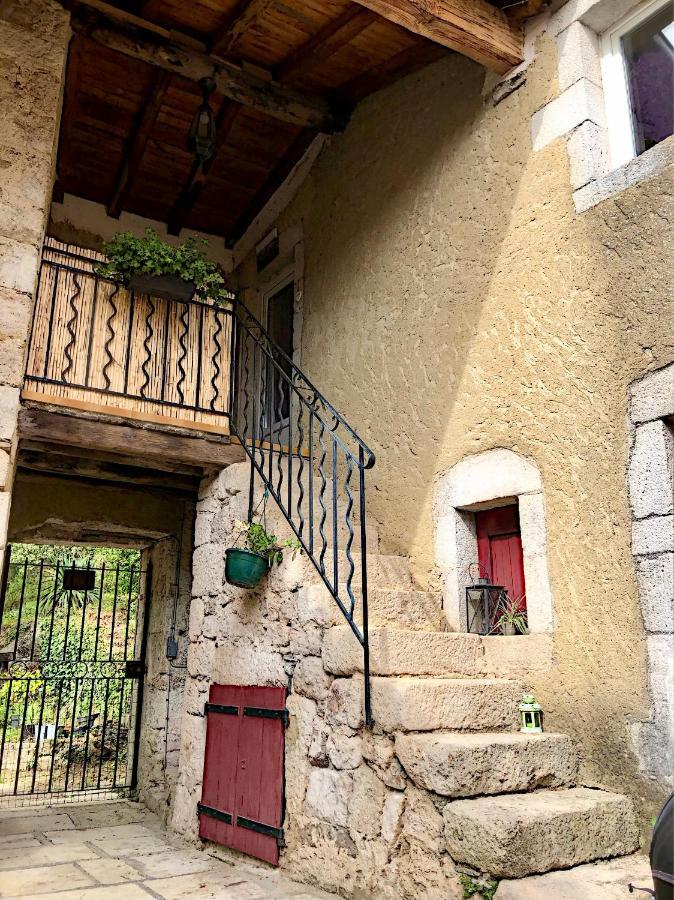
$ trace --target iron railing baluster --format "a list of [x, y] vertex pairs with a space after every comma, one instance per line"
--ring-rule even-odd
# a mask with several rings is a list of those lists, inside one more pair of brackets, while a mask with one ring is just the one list
[[[238, 437], [250, 460], [249, 519], [253, 513], [253, 499], [256, 473], [278, 505], [296, 537], [334, 599], [363, 649], [365, 677], [366, 721], [371, 724], [369, 677], [369, 647], [367, 635], [367, 562], [364, 535], [365, 519], [365, 471], [374, 465], [374, 455], [343, 418], [309, 381], [282, 349], [275, 344], [255, 317], [239, 303], [234, 302], [234, 317], [239, 346], [243, 342], [242, 357], [237, 367], [239, 378], [237, 395], [244, 394], [234, 415], [234, 397], [230, 397], [232, 431]], [[354, 498], [353, 481], [356, 470], [359, 478], [361, 542], [359, 552], [361, 570], [360, 597], [356, 594], [354, 548]], [[341, 503], [345, 503], [346, 536], [342, 547], [339, 533]], [[330, 501], [331, 505], [330, 538], [326, 531], [328, 513], [327, 496], [329, 476], [331, 478]], [[340, 571], [346, 571], [346, 584], [339, 584]], [[362, 608], [360, 626], [356, 619], [359, 600]], [[330, 571], [326, 568], [328, 549], [332, 552]], [[294, 478], [296, 477], [298, 492], [293, 504]], [[252, 428], [247, 418], [251, 405], [253, 410]], [[296, 473], [292, 470], [295, 452], [298, 456]], [[287, 472], [283, 468], [281, 456], [287, 457]], [[328, 453], [330, 458], [331, 474], [327, 475]], [[272, 464], [274, 453], [278, 454], [275, 470]], [[320, 509], [315, 509], [316, 495]]]

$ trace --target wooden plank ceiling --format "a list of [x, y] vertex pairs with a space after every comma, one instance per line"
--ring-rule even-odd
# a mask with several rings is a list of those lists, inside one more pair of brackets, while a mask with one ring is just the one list
[[[63, 0], [71, 10], [74, 33], [70, 45], [59, 152], [56, 200], [65, 192], [104, 204], [114, 218], [126, 211], [168, 223], [172, 234], [186, 227], [222, 236], [232, 246], [306, 151], [317, 133], [342, 130], [354, 105], [369, 94], [457, 49], [501, 72], [518, 63], [520, 48], [519, 26], [497, 9], [504, 0], [335, 0], [130, 0], [108, 3], [101, 0]], [[186, 146], [187, 132], [201, 98], [196, 82], [203, 75], [215, 76], [217, 88], [211, 99], [218, 126], [218, 151], [211, 163], [199, 168]], [[527, 9], [540, 6], [539, 0], [527, 0]]]

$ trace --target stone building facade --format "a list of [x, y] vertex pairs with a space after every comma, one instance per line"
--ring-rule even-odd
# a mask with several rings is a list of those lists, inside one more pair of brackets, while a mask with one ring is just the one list
[[[224, 551], [234, 540], [235, 521], [247, 516], [249, 466], [239, 462], [203, 479], [195, 508], [174, 500], [161, 528], [145, 524], [142, 541], [155, 577], [141, 750], [139, 796], [180, 833], [196, 841], [205, 745], [204, 705], [211, 683], [287, 686], [285, 847], [280, 860], [293, 874], [351, 897], [461, 897], [457, 868], [504, 879], [496, 897], [516, 897], [520, 877], [632, 853], [648, 839], [648, 822], [672, 786], [674, 582], [672, 439], [674, 342], [672, 217], [674, 137], [615, 170], [609, 164], [598, 39], [615, 21], [640, 5], [635, 0], [568, 0], [527, 22], [526, 63], [501, 80], [456, 53], [365, 99], [344, 133], [324, 141], [233, 251], [215, 250], [249, 308], [261, 312], [270, 288], [289, 276], [294, 286], [294, 359], [373, 448], [378, 461], [371, 473], [371, 609], [374, 728], [365, 727], [359, 648], [306, 557], [287, 560], [255, 591], [245, 592], [224, 582]], [[3, 176], [0, 199], [0, 437], [8, 521], [19, 391], [43, 233], [97, 247], [117, 226], [102, 211], [71, 197], [49, 207], [69, 17], [52, 0], [22, 0], [0, 8], [1, 104], [9, 125], [0, 141]], [[483, 638], [463, 633], [465, 574], [476, 555], [475, 512], [506, 500], [519, 504], [531, 623], [528, 636]], [[526, 742], [517, 733], [517, 705], [524, 689], [534, 690], [545, 711], [546, 736]], [[253, 247], [273, 227], [279, 232], [279, 257], [260, 274]], [[494, 851], [517, 824], [525, 837], [507, 854]], [[276, 534], [291, 534], [279, 511], [269, 511]], [[178, 659], [166, 660], [167, 635], [178, 636]], [[513, 805], [528, 791], [527, 815]]]

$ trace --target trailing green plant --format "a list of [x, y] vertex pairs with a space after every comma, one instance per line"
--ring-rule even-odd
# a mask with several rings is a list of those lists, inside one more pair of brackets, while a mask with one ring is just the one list
[[204, 250], [209, 245], [205, 239], [189, 238], [177, 247], [169, 245], [151, 228], [146, 228], [144, 237], [138, 237], [129, 232], [119, 232], [102, 248], [108, 260], [97, 264], [96, 271], [100, 276], [126, 284], [133, 275], [172, 275], [194, 283], [197, 298], [206, 302], [222, 303], [232, 297], [226, 286], [225, 277], [217, 264], [206, 257]]
[[235, 531], [244, 537], [244, 542], [246, 549], [267, 557], [269, 566], [282, 563], [284, 558], [284, 551], [292, 550], [293, 559], [297, 552], [302, 550], [301, 543], [295, 539], [289, 539], [279, 542], [277, 536], [267, 532], [264, 526], [257, 522], [245, 522], [238, 520], [235, 523]]
[[494, 880], [488, 875], [484, 874], [477, 876], [464, 874], [460, 874], [459, 877], [463, 892], [463, 896], [464, 900], [468, 900], [468, 898], [483, 898], [483, 900], [493, 900], [498, 886], [498, 882]]

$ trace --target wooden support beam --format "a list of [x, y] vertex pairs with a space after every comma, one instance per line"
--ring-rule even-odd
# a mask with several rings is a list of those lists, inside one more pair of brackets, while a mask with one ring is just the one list
[[312, 37], [299, 47], [278, 66], [275, 73], [279, 81], [288, 82], [301, 71], [305, 72], [320, 62], [325, 61], [350, 42], [378, 18], [376, 14], [353, 3], [339, 16], [327, 24]]
[[71, 447], [89, 448], [129, 456], [142, 456], [156, 461], [159, 470], [163, 459], [201, 467], [208, 470], [223, 468], [234, 462], [244, 461], [245, 455], [242, 448], [229, 442], [227, 438], [218, 438], [202, 434], [198, 436], [180, 435], [166, 430], [113, 423], [36, 408], [22, 407], [19, 412], [18, 431], [20, 439], [43, 440]]
[[133, 466], [134, 468], [171, 473], [181, 476], [187, 476], [199, 479], [203, 476], [203, 467], [162, 459], [160, 469], [155, 460], [137, 455], [122, 454], [89, 448], [79, 451], [70, 447], [46, 441], [22, 439], [19, 443], [19, 454], [25, 452], [32, 452], [51, 458], [61, 456], [71, 457], [74, 453], [90, 462], [96, 461], [108, 464]]
[[118, 484], [128, 487], [139, 486], [160, 488], [165, 490], [197, 493], [200, 481], [200, 477], [188, 477], [156, 470], [150, 470], [129, 465], [98, 462], [80, 456], [59, 454], [54, 456], [28, 450], [19, 452], [17, 463], [19, 470], [71, 478]]
[[523, 37], [521, 28], [508, 20], [505, 14], [486, 0], [356, 0], [360, 4], [402, 27], [462, 54], [499, 73], [503, 74], [523, 61]]
[[76, 10], [72, 18], [73, 30], [109, 49], [196, 82], [203, 77], [214, 77], [218, 93], [242, 105], [254, 108], [272, 117], [303, 127], [326, 133], [332, 133], [343, 130], [348, 120], [346, 111], [334, 108], [327, 98], [316, 95], [307, 95], [250, 73], [233, 64], [219, 60], [190, 46], [190, 39], [148, 22], [148, 29], [137, 27], [130, 29], [116, 14], [103, 12], [102, 7], [109, 5], [97, 0], [77, 0], [77, 6], [91, 7], [95, 12], [85, 10], [83, 14]]
[[232, 16], [227, 21], [213, 36], [211, 44], [211, 51], [212, 55], [224, 58], [232, 56], [239, 42], [249, 28], [274, 4], [277, 0], [245, 0], [245, 2], [237, 5]]
[[257, 216], [303, 157], [316, 136], [315, 131], [303, 130], [295, 139], [283, 156], [276, 165], [245, 211], [239, 218], [226, 239], [226, 245], [231, 248], [237, 243]]
[[215, 161], [219, 150], [226, 142], [230, 132], [242, 108], [240, 104], [225, 100], [216, 117], [217, 146], [215, 155], [203, 165], [198, 161], [194, 162], [187, 180], [181, 192], [168, 217], [167, 230], [170, 235], [179, 235], [195, 203], [208, 179], [210, 172]]
[[172, 76], [164, 70], [158, 69], [153, 72], [152, 83], [147, 93], [139, 116], [132, 131], [126, 156], [117, 178], [115, 188], [107, 210], [109, 216], [115, 218], [119, 217], [132, 190], [138, 172], [140, 168], [146, 147], [164, 101]]

